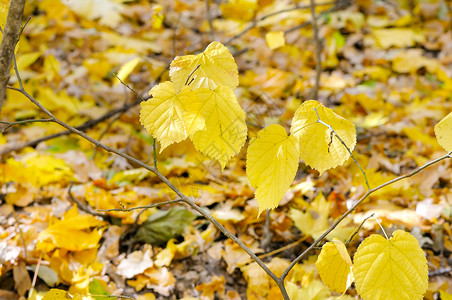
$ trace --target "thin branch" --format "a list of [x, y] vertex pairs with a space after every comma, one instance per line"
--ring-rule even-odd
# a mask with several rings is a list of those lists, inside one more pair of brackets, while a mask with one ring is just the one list
[[53, 119], [51, 118], [47, 119], [33, 119], [17, 121], [14, 122], [0, 121], [0, 124], [6, 124], [7, 126], [2, 129], [1, 128], [1, 132], [4, 133], [6, 130], [15, 125], [28, 123], [41, 122], [53, 122]]
[[145, 206], [143, 206], [133, 207], [128, 209], [124, 208], [106, 209], [99, 209], [96, 211], [103, 212], [113, 212], [117, 211], [122, 212], [129, 212], [134, 210], [145, 209], [149, 209], [155, 207], [156, 207], [167, 204], [176, 203], [183, 201], [183, 200], [179, 198], [180, 199], [171, 200], [157, 203]]
[[10, 78], [10, 70], [13, 59], [16, 43], [18, 42], [20, 34], [22, 22], [22, 17], [25, 4], [25, 0], [15, 0], [11, 1], [6, 22], [5, 28], [2, 39], [0, 47], [0, 115], [4, 100], [6, 97], [6, 88]]
[[275, 250], [258, 256], [261, 259], [277, 254], [293, 247], [301, 243], [306, 240], [309, 236], [310, 235], [306, 235], [304, 236], [298, 240], [290, 244], [284, 246]]
[[371, 188], [369, 184], [367, 176], [365, 172], [356, 159], [352, 153], [352, 151], [351, 150], [339, 136], [331, 126], [320, 119], [320, 117], [316, 108], [314, 108], [314, 110], [316, 114], [318, 119], [317, 122], [327, 127], [334, 135], [342, 144], [347, 150], [352, 158], [355, 164], [357, 165], [364, 177], [367, 188], [368, 188], [369, 191]]
[[135, 298], [131, 296], [117, 295], [100, 295], [90, 294], [91, 297], [110, 298], [114, 298], [129, 299], [134, 300]]
[[191, 199], [184, 194], [177, 188], [162, 174], [155, 168], [129, 155], [118, 150], [105, 145], [94, 139], [83, 132], [71, 126], [57, 118], [47, 109], [25, 90], [23, 89], [22, 80], [17, 68], [17, 64], [15, 64], [15, 72], [21, 88], [19, 92], [27, 98], [57, 123], [71, 132], [78, 135], [98, 147], [108, 152], [110, 152], [122, 157], [133, 163], [142, 167], [152, 172], [164, 183], [180, 197], [182, 202], [186, 203], [188, 205], [209, 221], [220, 231], [227, 237], [237, 244], [273, 279], [280, 289], [284, 299], [286, 300], [290, 300], [284, 285], [284, 281], [276, 276], [265, 264], [263, 261], [258, 258], [254, 252], [250, 249], [237, 237], [230, 232], [205, 210], [199, 206]]
[[[235, 40], [239, 38], [249, 31], [257, 26], [259, 22], [261, 22], [270, 17], [287, 12], [289, 12], [295, 10], [307, 9], [311, 7], [308, 5], [300, 5], [298, 4], [294, 6], [293, 7], [284, 9], [270, 13], [252, 21], [246, 28], [229, 39], [223, 44], [228, 45], [230, 44]], [[317, 4], [314, 5], [316, 6], [325, 6], [335, 4], [334, 0], [333, 2], [329, 2]]]
[[[134, 89], [127, 84], [122, 81], [116, 74], [114, 74], [119, 81], [126, 87], [130, 90], [142, 101], [146, 101], [148, 99], [145, 99]], [[157, 164], [156, 147], [156, 142], [154, 137], [153, 139], [153, 152], [154, 166], [157, 170]], [[119, 114], [118, 117], [116, 118], [119, 118]], [[159, 78], [161, 76], [160, 74]], [[99, 139], [100, 141], [100, 138]], [[97, 148], [96, 149], [97, 151]]]
[[269, 250], [267, 249], [270, 244], [272, 240], [273, 234], [271, 231], [270, 227], [271, 223], [270, 210], [267, 210], [266, 214], [266, 218], [264, 226], [263, 235], [263, 236], [260, 247], [264, 249], [265, 250]]
[[30, 297], [31, 298], [33, 294], [37, 279], [37, 278], [39, 271], [42, 260], [43, 253], [41, 251], [41, 254], [37, 263], [36, 268], [35, 268], [33, 277], [31, 286], [28, 297]]
[[376, 217], [373, 217], [373, 218], [377, 223], [381, 229], [384, 235], [389, 242], [389, 238], [387, 234], [386, 233], [386, 232], [381, 224]]
[[201, 65], [199, 64], [198, 64], [193, 71], [189, 74], [185, 83], [185, 85], [189, 85], [192, 81], [191, 80], [189, 84], [189, 80], [196, 70], [198, 70], [198, 67], [199, 69]]
[[[155, 80], [146, 87], [142, 95], [138, 99], [133, 102], [126, 104], [121, 107], [112, 110], [106, 113], [99, 118], [90, 120], [79, 126], [75, 127], [76, 129], [81, 131], [85, 131], [94, 127], [98, 124], [118, 114], [124, 113], [142, 102], [141, 98], [142, 99], [147, 100], [151, 98], [148, 94], [149, 90], [156, 84], [160, 81], [165, 72], [169, 69], [169, 63], [166, 68], [159, 74]], [[11, 145], [10, 147], [0, 151], [0, 157], [11, 152], [20, 150], [26, 147], [34, 147], [40, 143], [59, 137], [69, 135], [75, 133], [68, 130], [46, 136], [24, 143]], [[21, 90], [11, 86], [7, 86], [7, 88], [20, 92]]]
[[[106, 127], [99, 136], [98, 139], [98, 141], [101, 141], [102, 139], [107, 133], [110, 129], [114, 122], [118, 120], [121, 116], [121, 114], [118, 114], [112, 118], [109, 122]], [[98, 149], [98, 147], [95, 147], [95, 148], [92, 155], [92, 159], [94, 159], [96, 156]]]
[[[141, 102], [141, 99], [133, 102], [126, 104], [116, 109], [110, 111], [106, 113], [99, 118], [90, 120], [79, 126], [74, 128], [80, 131], [85, 131], [94, 127], [98, 124], [118, 114], [124, 113]], [[69, 135], [75, 133], [69, 130], [66, 130], [61, 132], [36, 139], [22, 144], [15, 144], [10, 147], [0, 151], [0, 157], [11, 152], [20, 150], [26, 147], [34, 147], [40, 143], [46, 141], [59, 137]], [[8, 86], [8, 88], [23, 93], [20, 89]]]
[[310, 99], [317, 99], [318, 97], [318, 93], [320, 81], [320, 76], [322, 71], [321, 64], [321, 47], [319, 37], [317, 21], [315, 9], [315, 4], [314, 0], [310, 0], [310, 10], [312, 18], [313, 36], [313, 37], [315, 44], [315, 53], [316, 67], [315, 84], [313, 89], [311, 93]]
[[73, 195], [71, 190], [73, 186], [74, 182], [71, 182], [68, 189], [68, 194], [71, 200], [78, 205], [78, 206], [81, 210], [86, 212], [94, 216], [100, 217], [104, 219], [107, 217], [107, 216], [96, 211], [91, 208], [91, 206], [80, 201], [75, 197]]
[[280, 278], [283, 281], [292, 268], [302, 259], [315, 247], [332, 231], [336, 228], [339, 223], [343, 220], [351, 213], [366, 199], [372, 194], [377, 191], [387, 186], [399, 181], [413, 176], [428, 167], [439, 162], [448, 158], [452, 158], [452, 151], [447, 154], [441, 157], [427, 163], [411, 172], [393, 179], [374, 188], [368, 191], [349, 209], [343, 214], [331, 225], [327, 231], [326, 231], [309, 246], [306, 250], [290, 263], [290, 264], [282, 274]]
[[157, 148], [156, 144], [156, 140], [153, 136], [153, 158], [154, 166], [157, 170], [158, 169], [157, 164], [157, 155], [156, 148]]
[[209, 27], [209, 32], [210, 40], [213, 41], [215, 40], [215, 35], [213, 26], [213, 22], [211, 13], [210, 4], [210, 0], [205, 0], [206, 12], [207, 19]]
[[357, 229], [355, 229], [349, 238], [345, 243], [345, 245], [346, 245], [350, 244], [354, 237], [360, 230], [364, 224], [368, 219], [373, 217], [375, 214], [376, 213], [372, 213], [372, 214], [365, 218], [361, 223]]
[[[301, 29], [311, 24], [312, 23], [312, 19], [308, 21], [304, 22], [301, 24], [285, 30], [284, 33], [287, 34]], [[316, 20], [320, 18], [322, 16], [328, 13], [333, 12], [338, 10], [339, 8], [336, 6], [321, 12], [320, 14], [316, 16]]]
[[116, 75], [118, 74], [113, 73], [114, 75], [120, 82], [122, 84], [136, 95], [138, 99], [140, 99], [142, 101], [146, 101], [137, 91], [121, 80], [121, 78]]

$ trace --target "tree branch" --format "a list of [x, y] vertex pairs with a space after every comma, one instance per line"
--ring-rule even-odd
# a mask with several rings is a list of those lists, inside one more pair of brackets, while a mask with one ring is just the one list
[[452, 151], [447, 154], [439, 158], [429, 162], [411, 172], [393, 179], [376, 187], [372, 189], [367, 191], [355, 204], [335, 221], [330, 227], [327, 231], [326, 231], [317, 239], [301, 254], [295, 259], [291, 263], [282, 274], [280, 278], [282, 281], [286, 277], [292, 268], [302, 259], [315, 247], [332, 231], [337, 227], [337, 225], [359, 206], [365, 199], [373, 193], [387, 186], [399, 181], [413, 176], [428, 167], [443, 160], [448, 158], [452, 158]]
[[316, 19], [315, 5], [316, 7], [314, 0], [310, 0], [310, 9], [312, 18], [313, 36], [314, 41], [315, 45], [315, 55], [316, 67], [315, 71], [316, 71], [314, 88], [311, 92], [310, 100], [311, 99], [317, 99], [318, 97], [318, 93], [320, 80], [321, 70], [322, 72], [321, 65], [321, 47], [319, 38], [318, 34], [317, 17]]
[[180, 201], [185, 203], [209, 221], [220, 231], [238, 245], [273, 279], [280, 289], [284, 299], [286, 300], [290, 300], [284, 285], [284, 280], [279, 278], [267, 267], [263, 261], [258, 258], [254, 252], [250, 249], [237, 237], [230, 232], [205, 210], [200, 207], [191, 199], [184, 194], [177, 188], [161, 173], [155, 168], [125, 153], [111, 147], [105, 145], [89, 136], [78, 129], [71, 126], [57, 118], [24, 89], [20, 75], [18, 71], [15, 57], [13, 58], [15, 71], [20, 87], [20, 88], [16, 90], [26, 97], [53, 120], [56, 123], [65, 128], [72, 133], [76, 134], [100, 148], [108, 152], [110, 152], [122, 157], [133, 163], [142, 167], [153, 173], [174, 192], [180, 197]]
[[13, 58], [16, 44], [18, 41], [20, 33], [20, 29], [22, 24], [22, 18], [25, 2], [25, 0], [12, 0], [10, 5], [5, 27], [0, 47], [0, 115], [4, 100], [6, 97], [6, 87], [9, 81], [11, 65]]

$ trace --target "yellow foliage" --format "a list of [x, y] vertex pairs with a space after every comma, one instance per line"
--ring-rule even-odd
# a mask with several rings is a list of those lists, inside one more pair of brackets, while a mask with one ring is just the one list
[[324, 231], [328, 229], [328, 224], [329, 210], [330, 204], [325, 198], [322, 193], [319, 193], [313, 201], [307, 211], [303, 212], [300, 210], [292, 208], [289, 213], [289, 217], [294, 221], [296, 227], [305, 234], [311, 236], [315, 239], [319, 237]]
[[357, 291], [364, 300], [371, 299], [375, 300], [400, 299], [422, 299], [425, 292], [428, 286], [428, 268], [426, 259], [424, 253], [415, 237], [408, 233], [401, 230], [398, 230], [393, 233], [393, 237], [387, 240], [380, 235], [374, 234], [367, 238], [361, 243], [356, 252], [354, 258], [353, 274]]
[[97, 219], [91, 215], [79, 215], [77, 211], [77, 207], [75, 204], [70, 210], [66, 212], [62, 220], [56, 221], [39, 234], [38, 238], [37, 249], [39, 250], [50, 251], [56, 248], [62, 248], [71, 251], [77, 251], [96, 248], [100, 239], [102, 236], [102, 230], [94, 228], [105, 225], [106, 223]]
[[435, 134], [439, 144], [448, 152], [452, 151], [452, 112], [445, 117], [437, 124], [436, 125], [434, 129], [435, 130]]
[[149, 133], [161, 143], [160, 153], [168, 146], [174, 143], [180, 142], [187, 138], [188, 134], [192, 134], [201, 129], [205, 126], [204, 116], [199, 116], [195, 114], [191, 114], [186, 108], [189, 100], [194, 101], [191, 97], [193, 97], [193, 93], [190, 88], [185, 86], [180, 92], [176, 94], [173, 83], [167, 80], [151, 89], [150, 94], [153, 98], [141, 103], [140, 121]]
[[220, 10], [221, 8], [223, 18], [227, 18], [236, 19], [240, 21], [246, 21], [252, 19], [258, 6], [257, 0], [229, 0], [224, 3], [220, 4]]
[[220, 85], [224, 85], [234, 90], [238, 85], [238, 71], [237, 66], [233, 57], [227, 48], [219, 42], [212, 42], [202, 53], [195, 55], [177, 56], [172, 62], [170, 68], [170, 77], [174, 85], [176, 92], [181, 91], [182, 87], [189, 83], [192, 88], [206, 88], [215, 89]]
[[382, 48], [387, 49], [391, 47], [397, 47], [401, 48], [413, 46], [417, 43], [423, 43], [426, 39], [424, 33], [408, 28], [391, 28], [387, 29], [376, 29], [372, 31], [378, 43]]
[[337, 239], [333, 239], [333, 241], [324, 244], [317, 260], [316, 265], [320, 276], [324, 284], [333, 290], [341, 294], [345, 292], [352, 282], [351, 277], [351, 270], [352, 262], [344, 243]]
[[200, 151], [204, 154], [218, 161], [223, 169], [231, 157], [240, 151], [246, 140], [247, 132], [247, 127], [245, 121], [245, 113], [238, 103], [233, 91], [228, 86], [220, 86], [213, 90], [202, 88], [193, 91], [197, 97], [192, 98], [187, 103], [187, 107], [190, 112], [190, 116], [197, 116], [195, 117], [189, 117], [194, 121], [189, 121], [190, 128], [199, 121], [202, 117], [205, 121], [205, 128], [201, 130], [194, 132], [190, 137], [196, 149]]
[[[136, 66], [140, 63], [141, 59], [140, 57], [137, 57], [133, 59], [122, 65], [117, 74], [117, 77], [123, 81], [125, 81], [132, 72]], [[120, 84], [120, 80], [116, 80], [116, 84]]]
[[268, 32], [265, 37], [268, 47], [273, 50], [285, 45], [285, 38], [284, 33], [283, 31], [279, 31], [277, 32]]
[[310, 100], [303, 103], [297, 110], [293, 119], [290, 133], [298, 138], [300, 147], [300, 157], [308, 165], [319, 171], [321, 175], [326, 170], [342, 164], [350, 157], [350, 154], [341, 142], [332, 132], [327, 126], [318, 122], [318, 119], [329, 125], [344, 142], [352, 152], [356, 143], [356, 133], [355, 126], [349, 121], [336, 114], [329, 108], [327, 108], [315, 100]]
[[42, 299], [43, 300], [65, 300], [70, 299], [77, 300], [81, 300], [82, 298], [79, 294], [71, 295], [66, 291], [65, 290], [55, 289], [49, 289], [51, 290], [47, 292]]
[[293, 135], [288, 136], [285, 129], [279, 125], [273, 124], [261, 130], [251, 142], [248, 148], [246, 172], [251, 184], [256, 190], [256, 197], [259, 207], [259, 214], [266, 209], [271, 209], [277, 207], [287, 191], [295, 177], [296, 172], [298, 168], [298, 141]]
[[285, 285], [288, 293], [291, 300], [322, 300], [326, 299], [330, 294], [329, 289], [325, 286], [318, 280], [314, 280], [306, 286], [301, 287], [303, 288], [298, 287], [295, 283], [289, 282]]

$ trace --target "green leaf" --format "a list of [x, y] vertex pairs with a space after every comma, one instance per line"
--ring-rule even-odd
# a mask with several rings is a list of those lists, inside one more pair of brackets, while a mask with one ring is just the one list
[[94, 279], [90, 282], [89, 287], [89, 291], [93, 298], [94, 298], [97, 300], [108, 299], [109, 297], [98, 296], [101, 295], [105, 295], [105, 296], [109, 295], [105, 288], [104, 287], [101, 283], [101, 282], [96, 279]]
[[186, 226], [187, 226], [196, 218], [191, 212], [184, 208], [180, 207], [174, 207], [166, 211], [160, 210], [149, 217], [144, 223], [140, 225], [134, 238], [137, 242], [145, 242], [154, 245], [163, 245], [169, 240], [183, 233]]

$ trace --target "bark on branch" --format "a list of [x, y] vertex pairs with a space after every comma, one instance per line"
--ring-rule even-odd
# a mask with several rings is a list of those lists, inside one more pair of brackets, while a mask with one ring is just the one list
[[6, 96], [6, 87], [10, 77], [10, 71], [16, 44], [19, 38], [20, 30], [22, 23], [22, 18], [25, 2], [25, 0], [11, 0], [11, 2], [3, 35], [0, 47], [0, 115], [3, 102]]

